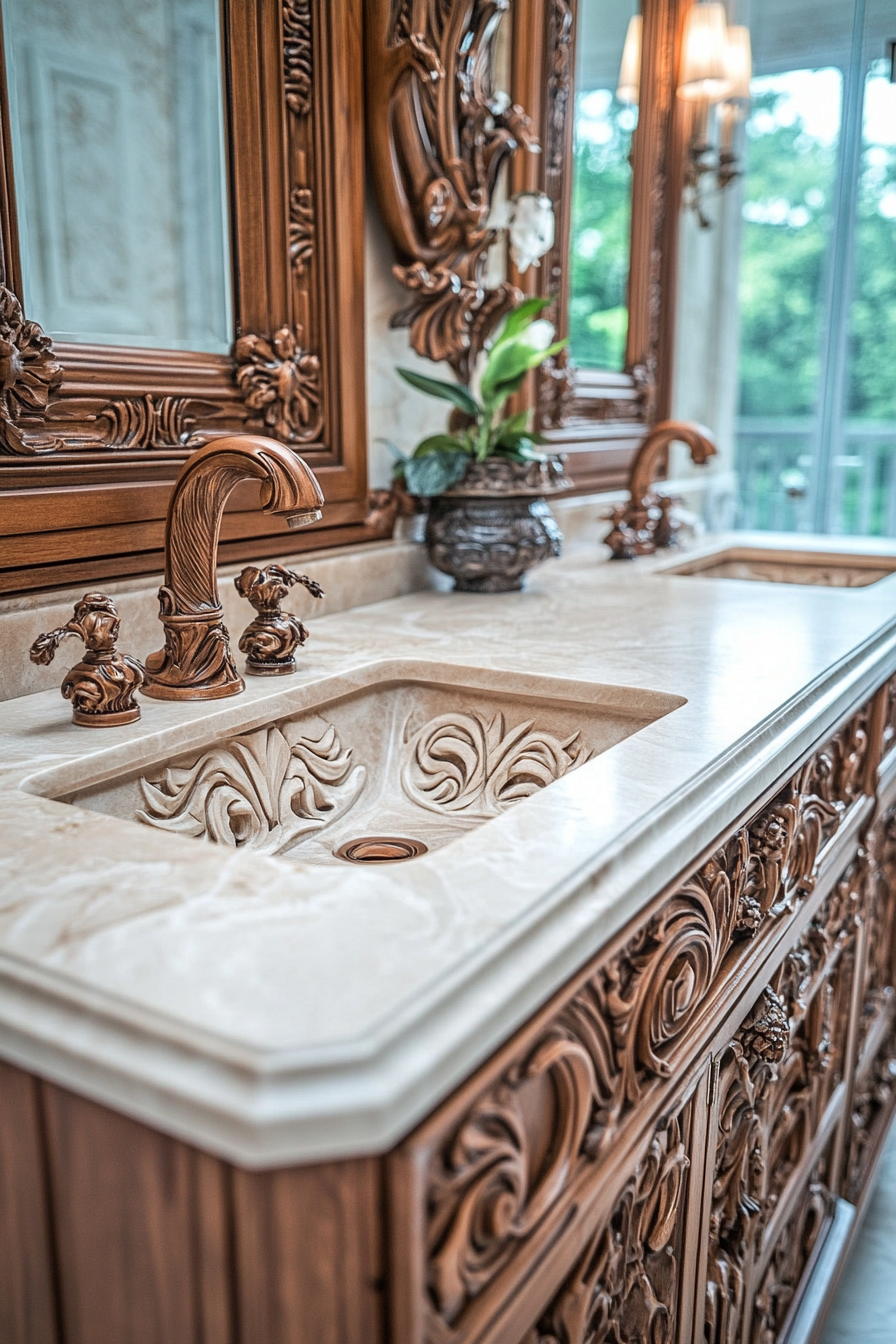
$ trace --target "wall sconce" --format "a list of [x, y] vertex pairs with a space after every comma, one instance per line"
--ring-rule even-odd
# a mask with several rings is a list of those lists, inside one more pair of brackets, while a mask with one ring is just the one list
[[639, 101], [640, 84], [642, 37], [642, 15], [635, 15], [630, 18], [626, 34], [617, 89], [617, 97], [619, 101], [636, 107]]
[[[683, 100], [695, 104], [693, 128], [688, 148], [688, 163], [685, 184], [689, 194], [688, 203], [695, 209], [701, 228], [711, 228], [711, 222], [702, 209], [701, 186], [706, 174], [713, 174], [721, 191], [740, 174], [737, 155], [733, 148], [734, 128], [746, 115], [749, 104], [752, 63], [749, 29], [741, 25], [728, 26], [724, 5], [712, 0], [708, 3], [697, 3], [689, 10], [685, 20], [677, 95]], [[717, 157], [711, 138], [711, 112], [719, 104], [720, 139]]]

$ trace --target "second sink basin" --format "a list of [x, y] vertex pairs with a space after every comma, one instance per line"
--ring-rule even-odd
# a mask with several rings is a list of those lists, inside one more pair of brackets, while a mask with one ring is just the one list
[[683, 698], [653, 691], [432, 664], [432, 676], [391, 663], [368, 669], [369, 684], [344, 693], [317, 686], [307, 706], [288, 709], [261, 726], [253, 726], [163, 757], [145, 758], [126, 774], [65, 792], [34, 779], [31, 786], [57, 799], [173, 833], [219, 844], [320, 863], [377, 862], [410, 858], [442, 846], [550, 784], [682, 704]]
[[778, 550], [746, 546], [733, 546], [674, 565], [662, 568], [663, 574], [693, 575], [705, 578], [720, 578], [818, 586], [853, 588], [864, 587], [878, 582], [896, 571], [896, 556], [831, 552]]

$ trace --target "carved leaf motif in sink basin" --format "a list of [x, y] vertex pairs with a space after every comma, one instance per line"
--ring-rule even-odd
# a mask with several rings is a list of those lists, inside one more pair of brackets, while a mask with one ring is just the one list
[[402, 785], [407, 796], [421, 807], [485, 819], [498, 815], [509, 806], [553, 782], [591, 756], [577, 731], [562, 740], [529, 720], [507, 729], [503, 713], [490, 718], [482, 713], [442, 715], [426, 724], [413, 737], [402, 774]]
[[153, 826], [221, 844], [255, 849], [268, 854], [284, 854], [302, 839], [343, 815], [357, 798], [367, 777], [364, 766], [352, 766], [352, 749], [343, 747], [332, 724], [317, 740], [303, 734], [301, 724], [290, 721], [237, 738], [201, 756], [190, 766], [170, 766], [154, 779], [141, 778], [139, 784], [144, 803], [136, 818]]

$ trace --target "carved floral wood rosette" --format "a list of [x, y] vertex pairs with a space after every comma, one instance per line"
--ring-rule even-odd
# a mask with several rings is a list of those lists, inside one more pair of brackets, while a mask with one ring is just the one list
[[[52, 342], [21, 308], [17, 220], [4, 218], [0, 238], [0, 514], [6, 490], [15, 490], [15, 526], [0, 526], [0, 591], [47, 583], [45, 566], [53, 564], [54, 582], [158, 569], [169, 485], [190, 453], [212, 437], [258, 430], [300, 447], [321, 479], [330, 505], [320, 531], [290, 540], [290, 549], [355, 540], [390, 531], [390, 520], [375, 512], [368, 527], [363, 328], [357, 297], [363, 290], [362, 0], [248, 0], [223, 8], [223, 47], [226, 63], [224, 116], [230, 152], [231, 247], [233, 264], [234, 344], [230, 355]], [[222, 559], [256, 559], [283, 547], [282, 526], [260, 517], [249, 496], [233, 501], [238, 517], [225, 519]], [[73, 509], [71, 487], [84, 489], [81, 509]], [[11, 185], [11, 164], [0, 153], [0, 168]], [[31, 529], [22, 530], [23, 510], [33, 509]]]
[[[426, 1221], [426, 1266], [417, 1272], [423, 1298], [403, 1308], [417, 1325], [399, 1332], [400, 1339], [446, 1341], [478, 1337], [489, 1317], [489, 1295], [508, 1272], [524, 1275], [535, 1230], [543, 1240], [558, 1236], [566, 1208], [585, 1199], [630, 1128], [634, 1112], [646, 1113], [700, 1049], [699, 1025], [735, 978], [746, 947], [773, 935], [778, 922], [790, 918], [815, 889], [819, 855], [839, 829], [850, 805], [861, 799], [870, 743], [867, 706], [807, 761], [776, 796], [676, 888], [612, 955], [601, 957], [530, 1030], [527, 1047], [472, 1097], [451, 1129], [447, 1122], [407, 1144]], [[751, 1166], [763, 1121], [760, 1100], [775, 1084], [787, 1120], [762, 1135], [772, 1169], [787, 1176], [801, 1142], [809, 1139], [842, 1072], [843, 1016], [848, 1009], [854, 917], [865, 866], [846, 875], [746, 1019], [724, 1075], [722, 1111], [733, 1137], [719, 1157], [717, 1245], [740, 1247], [763, 1204], [741, 1181], [754, 1178]], [[538, 1079], [551, 1084], [558, 1142], [547, 1148], [525, 1099]], [[782, 1192], [773, 1184], [760, 1187], [766, 1215], [773, 1213]], [[729, 1301], [728, 1278], [717, 1290]], [[734, 1087], [747, 1090], [743, 1101], [734, 1099]]]
[[490, 330], [521, 295], [508, 282], [485, 288], [486, 255], [497, 235], [487, 224], [500, 168], [515, 148], [537, 148], [525, 112], [497, 92], [493, 85], [493, 46], [500, 21], [511, 0], [369, 0], [370, 22], [367, 46], [367, 104], [371, 169], [381, 211], [399, 262], [393, 272], [412, 296], [409, 305], [392, 318], [392, 326], [409, 326], [413, 349], [434, 361], [446, 360], [464, 381]]

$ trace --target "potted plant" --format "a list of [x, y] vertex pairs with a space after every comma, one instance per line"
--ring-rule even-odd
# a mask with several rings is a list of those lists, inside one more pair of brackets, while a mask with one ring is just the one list
[[410, 495], [430, 499], [425, 537], [432, 565], [453, 577], [457, 591], [495, 592], [521, 589], [526, 571], [546, 558], [559, 555], [562, 538], [544, 496], [570, 487], [571, 482], [565, 477], [562, 458], [537, 451], [546, 440], [529, 429], [529, 410], [505, 418], [502, 413], [508, 398], [519, 389], [527, 373], [561, 350], [567, 341], [554, 341], [554, 325], [539, 316], [549, 300], [537, 298], [524, 301], [509, 313], [478, 362], [470, 384], [445, 382], [400, 367], [397, 371], [411, 386], [454, 405], [447, 430], [424, 438], [409, 457], [399, 456], [394, 474]]

